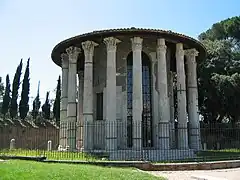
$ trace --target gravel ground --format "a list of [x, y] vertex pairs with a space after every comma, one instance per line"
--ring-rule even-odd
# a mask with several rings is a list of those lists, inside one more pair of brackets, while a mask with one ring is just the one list
[[240, 180], [240, 168], [236, 168], [232, 169], [215, 170], [203, 171], [205, 170], [188, 171], [151, 171], [148, 173], [150, 173], [157, 176], [161, 176], [166, 178], [169, 180]]

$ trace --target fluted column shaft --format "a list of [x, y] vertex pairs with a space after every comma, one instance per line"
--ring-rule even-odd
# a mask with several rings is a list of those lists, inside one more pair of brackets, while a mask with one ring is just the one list
[[200, 140], [200, 131], [198, 103], [198, 91], [197, 82], [196, 61], [196, 57], [198, 54], [198, 52], [194, 49], [188, 49], [190, 50], [186, 50], [185, 53], [187, 61], [187, 73], [188, 79], [187, 83], [188, 93], [188, 109], [189, 129], [189, 140], [190, 140], [189, 144], [191, 149], [195, 149], [198, 150], [202, 147], [199, 146], [201, 145]]
[[77, 62], [78, 56], [80, 52], [80, 48], [71, 46], [72, 47], [67, 48], [66, 51], [68, 55], [69, 59], [69, 64], [68, 83], [68, 104], [67, 108], [68, 126], [67, 130], [68, 134], [67, 140], [70, 152], [76, 149], [76, 129], [77, 113], [76, 94], [76, 82], [77, 66]]
[[77, 116], [77, 143], [78, 143], [77, 145], [78, 149], [81, 149], [83, 145], [83, 95], [84, 79], [84, 71], [79, 71], [78, 74], [78, 99]]
[[153, 144], [154, 148], [158, 148], [158, 126], [159, 122], [158, 117], [158, 99], [157, 80], [157, 75], [158, 77], [157, 70], [157, 57], [156, 52], [152, 52], [148, 55], [150, 55], [152, 62], [151, 68], [152, 72], [152, 106], [153, 124], [152, 128], [153, 140]]
[[116, 54], [117, 44], [121, 41], [113, 37], [109, 37], [104, 39], [104, 43], [106, 44], [107, 54], [107, 65], [106, 86], [106, 131], [105, 129], [106, 135], [106, 150], [116, 150], [117, 148], [117, 131], [116, 110]]
[[186, 102], [186, 89], [185, 74], [184, 55], [183, 45], [182, 43], [178, 43], [177, 45], [176, 43], [176, 54], [177, 74], [177, 93], [178, 113], [178, 148], [181, 149], [188, 149], [188, 140], [187, 121]]
[[169, 74], [169, 97], [170, 113], [170, 148], [176, 148], [176, 144], [175, 131], [175, 113], [174, 96], [174, 74], [175, 73], [171, 72]]
[[138, 150], [142, 148], [142, 114], [143, 106], [142, 87], [142, 43], [143, 39], [139, 37], [135, 37], [131, 39], [132, 43], [133, 59], [133, 83], [132, 106], [133, 126], [133, 148]]
[[84, 83], [83, 102], [83, 106], [84, 126], [84, 138], [83, 142], [84, 146], [84, 150], [87, 151], [93, 149], [93, 127], [94, 129], [93, 122], [93, 63], [94, 47], [98, 45], [98, 44], [92, 41], [86, 41], [82, 43], [82, 47], [84, 51], [85, 58], [84, 73]]
[[64, 148], [66, 147], [67, 143], [67, 114], [68, 96], [68, 75], [69, 67], [68, 56], [66, 53], [62, 53], [61, 55], [62, 69], [62, 84], [61, 101], [60, 119], [60, 129], [59, 136], [60, 140], [59, 145], [60, 145]]
[[168, 93], [167, 68], [166, 55], [167, 46], [165, 44], [165, 39], [158, 39], [157, 42], [157, 51], [158, 71], [158, 87], [159, 97], [158, 95], [159, 101], [158, 100], [159, 106], [159, 124], [158, 145], [160, 149], [169, 149], [169, 127], [170, 115], [170, 111]]

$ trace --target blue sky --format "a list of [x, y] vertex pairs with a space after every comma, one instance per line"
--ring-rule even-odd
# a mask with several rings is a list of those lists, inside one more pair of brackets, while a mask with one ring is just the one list
[[16, 68], [21, 58], [23, 58], [23, 71], [24, 71], [27, 59], [31, 57], [30, 66], [30, 84], [31, 82], [30, 96], [36, 96], [38, 81], [41, 80], [40, 91], [40, 95], [43, 99], [47, 91], [51, 91], [49, 96], [54, 97], [53, 91], [56, 86], [58, 76], [61, 72], [61, 69], [53, 63], [50, 57], [52, 49], [57, 43], [69, 37], [90, 31], [102, 29], [130, 27], [155, 28], [170, 30], [185, 34], [196, 38], [198, 34], [208, 29], [214, 23], [229, 17], [239, 15], [240, 1], [236, 0], [177, 0], [82, 0], [43, 0], [39, 1], [25, 0], [0, 0], [0, 53], [0, 75], [5, 79], [6, 74], [9, 74], [12, 82]]

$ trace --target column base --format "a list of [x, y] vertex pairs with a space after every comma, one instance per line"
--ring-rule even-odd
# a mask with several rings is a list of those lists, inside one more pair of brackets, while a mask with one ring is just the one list
[[84, 151], [89, 151], [93, 150], [94, 147], [93, 136], [94, 129], [93, 116], [92, 114], [86, 114], [88, 115], [84, 115], [84, 126], [83, 130], [84, 134], [83, 141]]
[[76, 117], [68, 117], [67, 128], [67, 143], [69, 144], [67, 144], [69, 147], [69, 151], [75, 151], [76, 149]]
[[188, 130], [187, 125], [179, 125], [178, 123], [178, 149], [189, 149], [188, 142]]
[[142, 122], [133, 122], [132, 126], [133, 128], [133, 132], [132, 136], [133, 135], [132, 140], [133, 146], [131, 147], [135, 150], [141, 150], [143, 146], [142, 145]]
[[202, 149], [201, 145], [200, 132], [200, 128], [196, 126], [195, 127], [190, 125], [189, 126], [189, 142], [190, 140], [189, 144], [190, 148], [196, 150], [200, 150]]
[[83, 146], [83, 123], [81, 122], [77, 122], [76, 129], [76, 147], [79, 152]]
[[170, 149], [170, 145], [169, 132], [169, 122], [159, 122], [158, 125], [158, 145], [159, 149]]
[[108, 151], [112, 151], [117, 149], [117, 123], [116, 121], [110, 122], [106, 120], [105, 124], [106, 140], [106, 150]]
[[59, 137], [59, 147], [62, 148], [66, 148], [67, 144], [67, 123], [65, 120], [60, 122]]
[[169, 126], [170, 132], [170, 137], [169, 135], [170, 143], [170, 147], [171, 149], [175, 149], [177, 147], [176, 144], [176, 135], [175, 122], [170, 122], [170, 128]]

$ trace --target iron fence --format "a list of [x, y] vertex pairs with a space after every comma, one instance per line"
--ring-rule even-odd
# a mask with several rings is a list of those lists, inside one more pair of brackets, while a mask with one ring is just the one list
[[240, 159], [240, 128], [228, 125], [203, 125], [199, 128], [194, 128], [191, 126], [184, 127], [180, 126], [176, 123], [172, 124], [160, 123], [149, 126], [148, 121], [138, 123], [128, 122], [124, 123], [120, 121], [113, 122], [99, 121], [92, 123], [83, 124], [79, 123], [61, 123], [60, 127], [50, 124], [40, 125], [35, 127], [28, 125], [24, 126], [16, 125], [6, 125], [0, 127], [0, 156], [44, 156], [48, 159], [57, 160], [80, 160], [87, 161], [91, 160], [95, 161], [110, 160], [127, 160], [160, 162], [179, 161], [205, 161], [211, 159], [221, 160], [224, 159]]

